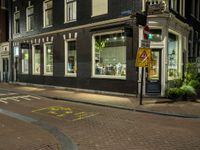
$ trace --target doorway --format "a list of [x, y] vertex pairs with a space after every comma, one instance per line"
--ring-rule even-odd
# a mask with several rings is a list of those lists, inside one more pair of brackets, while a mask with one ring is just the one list
[[146, 77], [146, 93], [149, 94], [160, 94], [161, 92], [161, 62], [162, 64], [161, 55], [161, 49], [152, 49], [152, 58], [151, 62], [152, 62], [150, 66], [146, 69], [147, 76]]
[[3, 82], [8, 82], [9, 76], [8, 78], [9, 74], [9, 62], [8, 58], [3, 58]]

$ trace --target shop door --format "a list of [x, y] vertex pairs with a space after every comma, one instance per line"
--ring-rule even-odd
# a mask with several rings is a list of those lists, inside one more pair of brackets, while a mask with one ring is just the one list
[[18, 81], [19, 65], [19, 59], [20, 58], [16, 57], [14, 59], [14, 80], [15, 82]]
[[4, 82], [8, 82], [8, 70], [9, 72], [8, 68], [9, 70], [9, 65], [8, 58], [3, 58], [3, 80]]
[[161, 93], [161, 49], [153, 49], [152, 52], [152, 62], [150, 66], [146, 69], [147, 76], [146, 77], [146, 91], [147, 95], [149, 92], [149, 94], [153, 93], [157, 94]]

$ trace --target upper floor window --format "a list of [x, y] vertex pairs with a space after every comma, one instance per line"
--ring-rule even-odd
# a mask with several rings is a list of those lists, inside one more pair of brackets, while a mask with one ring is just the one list
[[65, 22], [67, 22], [76, 21], [77, 17], [77, 4], [76, 0], [65, 0]]
[[14, 13], [14, 33], [20, 33], [20, 12], [18, 11]]
[[26, 13], [27, 13], [26, 17], [27, 17], [26, 19], [27, 23], [26, 21], [27, 27], [27, 31], [29, 31], [33, 30], [34, 14], [34, 8], [35, 7], [31, 6], [27, 8]]
[[6, 8], [6, 1], [4, 0], [0, 0], [0, 7], [2, 8]]
[[44, 18], [43, 19], [44, 23], [44, 27], [48, 27], [52, 25], [53, 23], [53, 1], [51, 0], [45, 0], [43, 4], [43, 12]]
[[106, 14], [108, 13], [108, 0], [92, 0], [92, 16], [96, 16]]
[[176, 11], [177, 11], [177, 0], [171, 0], [170, 4], [171, 2], [170, 8]]

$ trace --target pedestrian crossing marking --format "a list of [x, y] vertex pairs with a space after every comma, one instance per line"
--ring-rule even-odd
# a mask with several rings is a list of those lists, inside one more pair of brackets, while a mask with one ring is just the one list
[[23, 95], [21, 96], [11, 96], [0, 98], [0, 102], [5, 103], [3, 104], [8, 104], [8, 100], [15, 101], [16, 102], [20, 102], [20, 100], [32, 101], [30, 100], [34, 99], [38, 99], [38, 100], [41, 98], [29, 95]]

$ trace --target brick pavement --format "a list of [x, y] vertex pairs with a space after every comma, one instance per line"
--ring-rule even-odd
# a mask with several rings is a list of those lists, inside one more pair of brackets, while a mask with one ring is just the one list
[[59, 145], [56, 139], [50, 134], [46, 131], [41, 129], [37, 126], [33, 125], [29, 123], [26, 123], [10, 117], [3, 115], [0, 114], [1, 121], [0, 122], [0, 150], [32, 150], [41, 149], [43, 148], [47, 150], [48, 147], [50, 147], [54, 149], [54, 150], [58, 150], [59, 149]]

